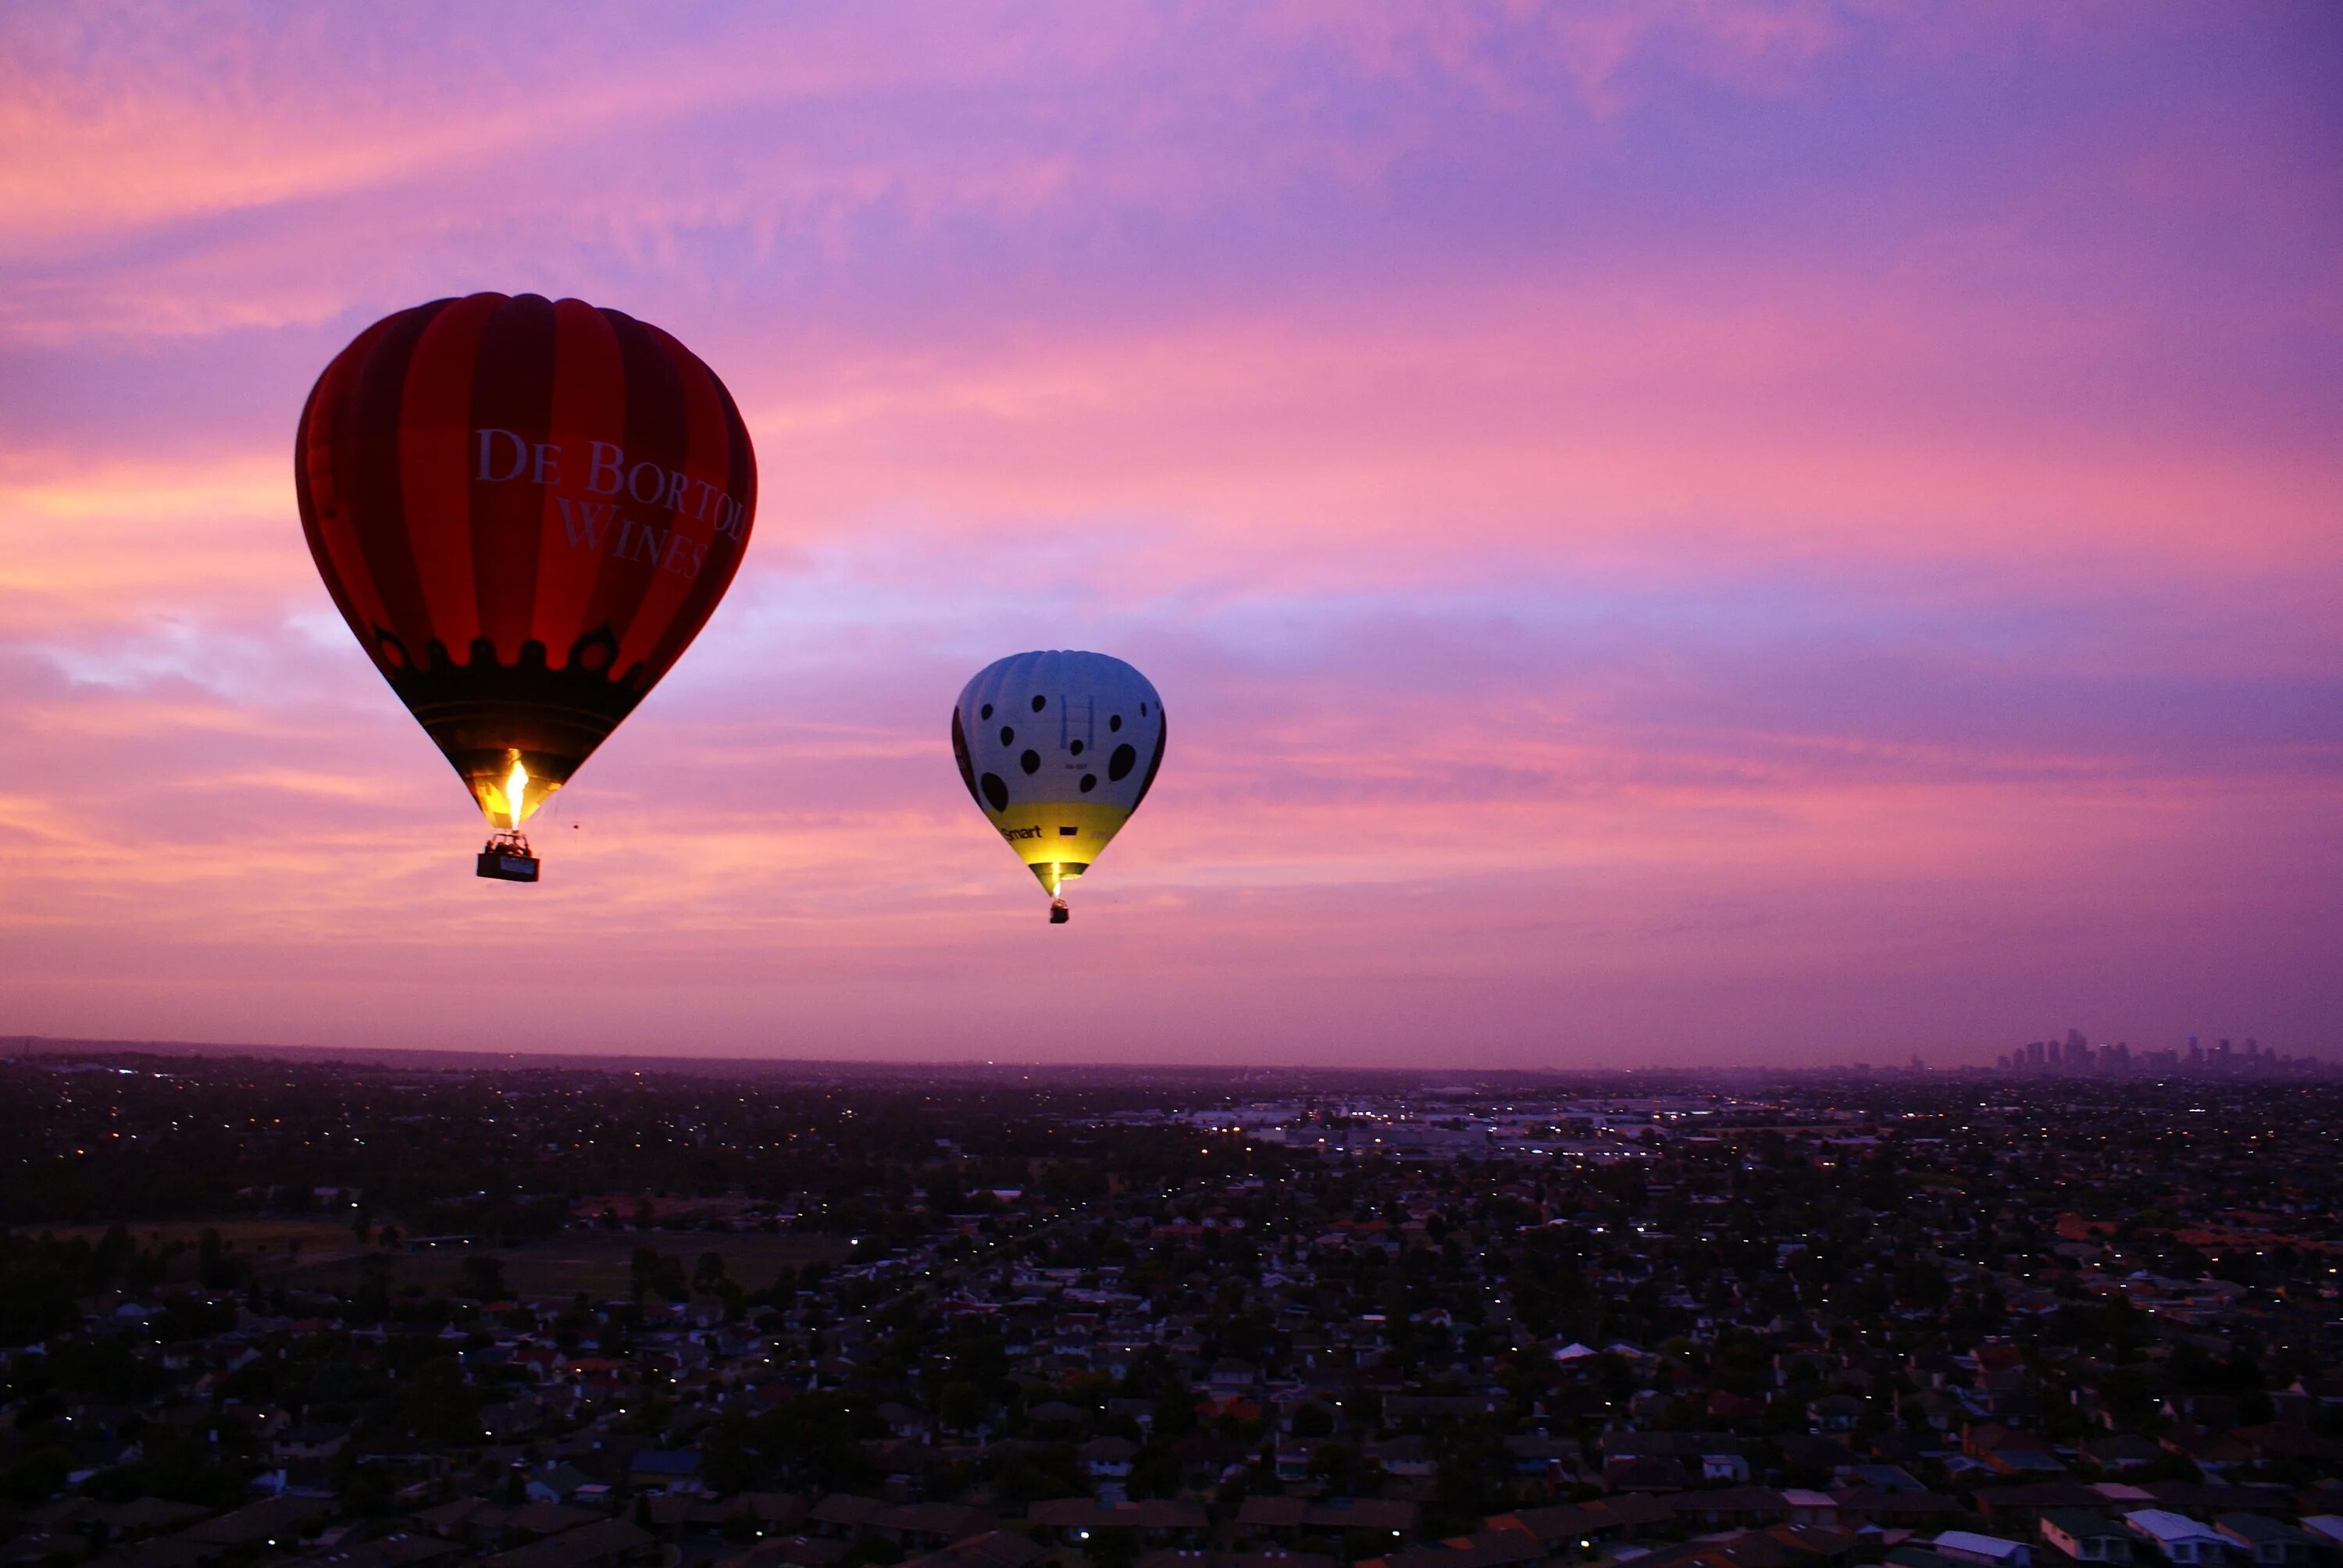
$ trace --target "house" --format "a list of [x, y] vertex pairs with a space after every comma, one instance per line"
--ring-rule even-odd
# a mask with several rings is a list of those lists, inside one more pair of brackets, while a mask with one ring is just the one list
[[2166, 1457], [2160, 1445], [2136, 1433], [2117, 1432], [2086, 1440], [2078, 1446], [2079, 1456], [2085, 1463], [2098, 1471], [2118, 1473], [2154, 1463]]
[[2048, 1442], [2036, 1433], [1997, 1422], [1979, 1422], [1965, 1425], [1961, 1438], [1961, 1451], [1970, 1457], [1992, 1464], [2005, 1474], [2037, 1469], [2055, 1474], [2064, 1470], [2051, 1452]]
[[940, 1502], [926, 1502], [883, 1505], [865, 1520], [860, 1528], [862, 1535], [886, 1540], [907, 1548], [935, 1550], [997, 1530], [999, 1520], [988, 1510], [969, 1504]]
[[285, 1496], [261, 1501], [196, 1524], [170, 1538], [176, 1542], [223, 1548], [257, 1549], [297, 1538], [302, 1525], [334, 1511], [332, 1500]]
[[489, 1403], [480, 1408], [479, 1418], [483, 1436], [494, 1442], [504, 1442], [515, 1441], [540, 1429], [544, 1424], [545, 1404], [533, 1395], [525, 1394], [515, 1399]]
[[1606, 1460], [1600, 1483], [1609, 1492], [1626, 1493], [1673, 1493], [1684, 1488], [1685, 1477], [1683, 1468], [1674, 1459], [1655, 1455], [1634, 1455]]
[[618, 1562], [656, 1545], [656, 1538], [625, 1518], [610, 1518], [586, 1524], [483, 1560], [483, 1568], [599, 1568], [603, 1564]]
[[2237, 1554], [2258, 1568], [2294, 1568], [2312, 1562], [2318, 1544], [2314, 1537], [2305, 1531], [2251, 1513], [2231, 1513], [2220, 1515], [2214, 1525], [2217, 1533], [2233, 1543]]
[[1954, 1530], [1940, 1533], [1931, 1544], [1936, 1553], [1961, 1563], [1982, 1564], [1986, 1568], [2031, 1568], [2032, 1550], [2022, 1542], [1966, 1531]]
[[2268, 1517], [2286, 1517], [2295, 1513], [2291, 1499], [2283, 1488], [2174, 1481], [2153, 1483], [2142, 1488], [2153, 1500], [2151, 1506], [2201, 1514], [2218, 1514], [2235, 1512], [2258, 1513]]
[[515, 1507], [470, 1495], [416, 1513], [413, 1520], [440, 1536], [481, 1544], [510, 1545], [568, 1531], [593, 1521], [598, 1516], [589, 1510], [538, 1500]]
[[590, 1484], [592, 1478], [576, 1466], [562, 1462], [544, 1464], [529, 1473], [524, 1486], [528, 1501], [542, 1503], [566, 1503], [575, 1498], [579, 1488]]
[[719, 1530], [729, 1522], [726, 1511], [710, 1500], [683, 1493], [648, 1493], [639, 1501], [636, 1523], [643, 1524], [647, 1513], [649, 1524], [670, 1539], [679, 1539], [687, 1532]]
[[[1798, 1568], [1850, 1568], [1860, 1539], [1855, 1532], [1831, 1526], [1791, 1523], [1773, 1526], [1756, 1539], [1781, 1553], [1781, 1564], [1796, 1564]], [[1756, 1541], [1749, 1541], [1735, 1552], [1737, 1561], [1755, 1564], [1766, 1560], [1756, 1548]]]
[[1148, 1541], [1189, 1541], [1200, 1538], [1209, 1523], [1204, 1509], [1195, 1504], [1178, 1501], [1158, 1500], [1109, 1503], [1088, 1497], [1036, 1502], [1028, 1508], [1028, 1522], [1033, 1531], [1065, 1544], [1081, 1545], [1099, 1532], [1127, 1533]]
[[636, 1488], [659, 1487], [672, 1492], [696, 1492], [703, 1490], [699, 1478], [700, 1453], [696, 1450], [662, 1450], [649, 1448], [638, 1450], [628, 1461], [628, 1482]]
[[1088, 1474], [1094, 1478], [1127, 1478], [1131, 1473], [1139, 1446], [1126, 1438], [1110, 1435], [1094, 1438], [1078, 1446], [1076, 1455]]
[[1206, 1379], [1207, 1392], [1216, 1400], [1224, 1400], [1252, 1393], [1258, 1385], [1258, 1373], [1253, 1366], [1242, 1361], [1225, 1360], [1214, 1364]]
[[2148, 1543], [2169, 1563], [2190, 1568], [2225, 1563], [2227, 1554], [2228, 1540], [2210, 1528], [2185, 1515], [2160, 1509], [2140, 1509], [2124, 1514], [2124, 1523], [2136, 1535]]
[[357, 1543], [344, 1540], [299, 1560], [308, 1568], [403, 1568], [452, 1555], [458, 1550], [453, 1543], [426, 1536], [397, 1534]]
[[1368, 1444], [1365, 1451], [1386, 1475], [1404, 1479], [1421, 1479], [1432, 1477], [1435, 1468], [1423, 1436], [1410, 1434]]
[[1884, 1561], [1890, 1568], [1966, 1568], [1960, 1561], [1922, 1546], [1915, 1545], [1907, 1542], [1887, 1550]]
[[2111, 1500], [2101, 1488], [2066, 1480], [1978, 1487], [1969, 1493], [1972, 1505], [1987, 1519], [2018, 1531], [2032, 1533], [2042, 1513], [2054, 1508], [2094, 1509], [2106, 1506]]
[[[1958, 1515], [1965, 1511], [1957, 1499], [1917, 1487], [1914, 1486], [1860, 1486], [1837, 1489], [1832, 1493], [1838, 1506], [1838, 1523], [1845, 1525], [1872, 1525], [1907, 1529], [1922, 1527], [1935, 1520]], [[1871, 1466], [1865, 1469], [1893, 1468]]]
[[910, 1560], [903, 1568], [1023, 1568], [1046, 1553], [1044, 1548], [1011, 1532], [996, 1529], [953, 1543], [932, 1554]]
[[1363, 1559], [1354, 1568], [1511, 1568], [1537, 1562], [1543, 1551], [1535, 1541], [1522, 1533], [1509, 1530], [1484, 1531], [1470, 1536], [1450, 1538], [1435, 1543], [1411, 1547], [1383, 1556]]
[[877, 1415], [885, 1422], [890, 1432], [899, 1438], [926, 1440], [931, 1435], [932, 1422], [923, 1412], [897, 1402], [884, 1402], [878, 1406]]
[[[1513, 1456], [1516, 1473], [1543, 1479], [1550, 1489], [1558, 1490], [1574, 1479], [1581, 1454], [1579, 1443], [1574, 1438], [1557, 1438], [1543, 1432], [1510, 1435], [1503, 1440], [1506, 1450]], [[1384, 1467], [1387, 1473], [1431, 1476], [1434, 1469], [1427, 1456], [1421, 1470], [1412, 1472], [1393, 1471], [1387, 1462]], [[1421, 1443], [1421, 1438], [1393, 1441], [1410, 1441]]]
[[1674, 1513], [1664, 1501], [1636, 1495], [1627, 1495], [1577, 1504], [1525, 1509], [1485, 1519], [1487, 1529], [1513, 1529], [1534, 1536], [1549, 1552], [1590, 1552], [1597, 1542], [1632, 1539], [1655, 1528], [1674, 1523]]
[[2038, 1529], [2043, 1542], [2076, 1563], [2130, 1563], [2132, 1534], [2106, 1515], [2087, 1510], [2056, 1508], [2042, 1512]]
[[347, 1426], [329, 1423], [309, 1423], [285, 1427], [271, 1442], [272, 1456], [279, 1462], [328, 1458], [339, 1452], [348, 1441]]
[[[1192, 1549], [1163, 1549], [1140, 1554], [1133, 1568], [1341, 1568], [1337, 1559], [1329, 1555], [1280, 1551], [1249, 1553]], [[904, 1568], [953, 1568], [953, 1565], [926, 1563], [908, 1564]]]
[[1738, 1486], [1711, 1491], [1686, 1492], [1664, 1500], [1680, 1520], [1708, 1529], [1733, 1527], [1744, 1528], [1791, 1520], [1791, 1510], [1783, 1493], [1764, 1487]]
[[760, 1534], [796, 1531], [804, 1520], [809, 1511], [806, 1500], [797, 1494], [776, 1493], [742, 1493], [733, 1498], [729, 1506], [733, 1517], [744, 1519]]
[[1843, 1432], [1851, 1431], [1863, 1418], [1865, 1404], [1862, 1399], [1848, 1393], [1831, 1393], [1809, 1402], [1806, 1408], [1807, 1418], [1818, 1432]]
[[1345, 1533], [1355, 1529], [1400, 1537], [1413, 1533], [1420, 1520], [1420, 1507], [1413, 1502], [1351, 1499], [1335, 1499], [1319, 1502], [1291, 1496], [1252, 1495], [1242, 1501], [1235, 1523], [1241, 1538], [1259, 1534], [1292, 1534], [1303, 1532]]
[[1240, 1538], [1263, 1533], [1288, 1533], [1299, 1531], [1308, 1501], [1300, 1497], [1262, 1494], [1252, 1494], [1242, 1499], [1235, 1523], [1235, 1529]]
[[1414, 1502], [1340, 1498], [1309, 1503], [1302, 1516], [1302, 1530], [1332, 1533], [1362, 1531], [1400, 1538], [1414, 1533], [1420, 1524], [1421, 1508]]
[[1974, 1347], [1967, 1359], [1972, 1362], [1980, 1377], [1996, 1374], [2004, 1374], [2023, 1370], [2023, 1354], [2016, 1346], [2006, 1343], [1992, 1343]]

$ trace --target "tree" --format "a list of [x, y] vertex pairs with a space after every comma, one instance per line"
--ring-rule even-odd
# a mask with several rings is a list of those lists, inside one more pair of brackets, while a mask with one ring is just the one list
[[970, 1431], [982, 1421], [987, 1407], [982, 1393], [975, 1383], [964, 1381], [954, 1381], [942, 1385], [936, 1395], [937, 1418], [947, 1430], [963, 1432]]
[[500, 1260], [490, 1255], [472, 1255], [463, 1259], [460, 1270], [466, 1290], [472, 1296], [482, 1301], [499, 1300], [508, 1294]]

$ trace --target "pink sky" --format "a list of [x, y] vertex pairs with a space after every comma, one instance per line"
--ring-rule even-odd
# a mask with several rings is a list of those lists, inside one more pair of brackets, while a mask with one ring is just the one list
[[[2343, 1056], [2343, 26], [2334, 7], [1708, 3], [1424, 7], [1248, 2], [1231, 5], [13, 7], [0, 35], [0, 1033], [839, 1057], [1507, 1065], [1976, 1060], [2071, 1024], [2141, 1048], [2222, 1034]], [[532, 890], [473, 879], [478, 822], [462, 786], [358, 654], [312, 571], [293, 505], [291, 430], [317, 370], [365, 324], [399, 307], [480, 288], [580, 296], [668, 327], [726, 377], [759, 445], [764, 498], [744, 570], [695, 648], [536, 825], [547, 880]], [[960, 684], [997, 655], [1049, 645], [1111, 651], [1148, 672], [1173, 719], [1162, 778], [1061, 928], [960, 789], [945, 728]]]

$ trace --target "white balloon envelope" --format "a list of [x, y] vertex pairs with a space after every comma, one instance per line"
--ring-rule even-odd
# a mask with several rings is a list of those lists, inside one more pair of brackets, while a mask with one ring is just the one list
[[987, 819], [1053, 899], [1053, 922], [1065, 920], [1062, 885], [1087, 871], [1148, 793], [1162, 760], [1167, 731], [1161, 699], [1143, 675], [1123, 660], [1092, 652], [1051, 650], [1015, 654], [989, 665], [968, 682], [956, 703], [951, 726], [952, 747], [963, 782]]

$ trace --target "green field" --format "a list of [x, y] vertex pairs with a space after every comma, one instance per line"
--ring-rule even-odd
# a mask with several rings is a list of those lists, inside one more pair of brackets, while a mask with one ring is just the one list
[[[634, 1251], [644, 1246], [679, 1258], [688, 1272], [709, 1251], [721, 1256], [729, 1277], [750, 1292], [769, 1288], [782, 1268], [839, 1261], [850, 1252], [844, 1241], [830, 1237], [683, 1231], [576, 1231], [518, 1244], [386, 1249], [359, 1245], [348, 1225], [318, 1219], [244, 1217], [130, 1224], [131, 1233], [143, 1247], [185, 1242], [171, 1283], [193, 1282], [198, 1240], [206, 1227], [217, 1231], [227, 1251], [252, 1263], [256, 1278], [266, 1284], [324, 1290], [352, 1287], [385, 1269], [394, 1292], [416, 1285], [431, 1292], [451, 1291], [461, 1282], [465, 1256], [480, 1255], [497, 1259], [508, 1290], [520, 1296], [619, 1295], [630, 1290]], [[106, 1227], [77, 1226], [53, 1229], [57, 1239], [99, 1241]]]
[[417, 1285], [434, 1292], [458, 1287], [466, 1256], [495, 1257], [509, 1291], [519, 1296], [569, 1296], [582, 1291], [596, 1298], [621, 1295], [630, 1291], [634, 1251], [643, 1246], [679, 1258], [688, 1272], [706, 1252], [719, 1254], [730, 1279], [750, 1291], [771, 1287], [782, 1268], [839, 1261], [850, 1251], [843, 1240], [817, 1236], [599, 1231], [569, 1232], [514, 1246], [452, 1247], [367, 1255], [351, 1252], [329, 1261], [307, 1261], [284, 1276], [286, 1282], [323, 1289], [355, 1283], [386, 1260], [390, 1265], [394, 1290]]

